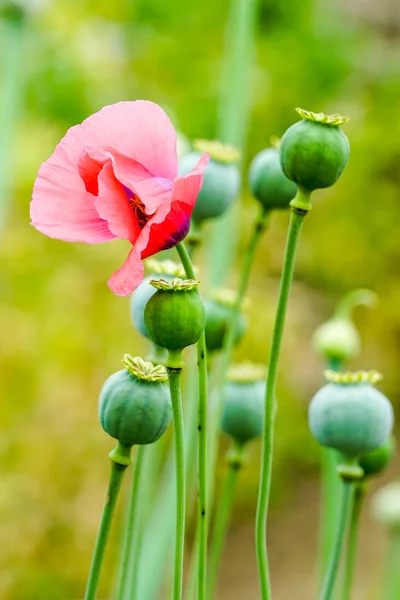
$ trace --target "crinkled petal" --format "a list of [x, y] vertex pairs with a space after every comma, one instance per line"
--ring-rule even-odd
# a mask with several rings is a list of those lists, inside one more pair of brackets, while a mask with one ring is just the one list
[[119, 270], [115, 272], [109, 280], [108, 285], [115, 295], [125, 296], [130, 295], [142, 281], [144, 276], [144, 269], [143, 264], [137, 249], [133, 246], [125, 262]]
[[141, 231], [136, 217], [129, 203], [128, 195], [121, 183], [116, 178], [111, 160], [102, 167], [97, 179], [98, 183], [98, 195], [95, 199], [95, 206], [101, 218], [107, 221], [109, 229], [117, 238], [129, 240], [133, 245]]
[[[177, 173], [176, 136], [173, 126], [164, 111], [155, 103], [144, 101], [123, 102], [105, 107], [97, 113], [91, 116], [81, 124], [71, 128], [60, 142], [52, 156], [41, 166], [35, 183], [31, 208], [32, 223], [37, 229], [50, 236], [68, 241], [81, 241], [91, 243], [103, 242], [116, 238], [109, 229], [107, 224], [98, 214], [94, 204], [94, 196], [88, 192], [78, 171], [78, 161], [83, 149], [89, 147], [113, 148], [119, 153], [140, 164], [152, 175], [172, 180]], [[95, 165], [91, 164], [91, 176], [93, 181], [93, 169]]]
[[122, 154], [142, 164], [152, 175], [166, 178], [171, 180], [176, 177], [178, 169], [178, 162], [176, 150], [176, 133], [170, 120], [162, 108], [153, 102], [139, 100], [132, 102], [122, 102], [104, 107], [98, 112], [87, 118], [82, 124], [72, 128], [68, 133], [65, 139], [69, 136], [78, 137], [82, 142], [81, 149], [86, 146], [109, 147], [113, 148]]
[[191, 215], [198, 195], [202, 186], [204, 172], [209, 160], [209, 155], [205, 154], [191, 172], [185, 176], [177, 177], [173, 183], [172, 196], [170, 206], [166, 205], [162, 205], [152, 219], [149, 221], [139, 237], [136, 244], [140, 250], [142, 259], [144, 259], [161, 251], [172, 247], [184, 239], [189, 231]]

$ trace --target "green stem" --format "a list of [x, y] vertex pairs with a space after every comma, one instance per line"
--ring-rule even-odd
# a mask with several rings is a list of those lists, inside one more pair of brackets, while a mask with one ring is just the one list
[[111, 463], [111, 470], [109, 484], [104, 505], [92, 560], [87, 586], [85, 594], [84, 600], [96, 600], [96, 596], [99, 583], [102, 566], [118, 496], [125, 470], [130, 463], [130, 455], [131, 447], [118, 442], [116, 448], [110, 453]]
[[[210, 416], [209, 435], [208, 499], [209, 503], [208, 510], [212, 511], [216, 459], [218, 454], [220, 428], [223, 406], [223, 395], [227, 372], [231, 360], [238, 320], [247, 289], [256, 250], [268, 223], [270, 213], [261, 208], [254, 224], [249, 242], [244, 254], [243, 261], [235, 303], [232, 309], [230, 324], [225, 334], [223, 346], [221, 350], [221, 360], [219, 364], [215, 385], [217, 391], [216, 396], [217, 400], [213, 408], [213, 412]], [[194, 575], [198, 552], [197, 547], [198, 543], [196, 534], [192, 553], [187, 586], [186, 598], [190, 600], [194, 597], [196, 588]]]
[[0, 231], [3, 229], [8, 205], [10, 201], [10, 191], [12, 179], [12, 171], [11, 166], [13, 136], [21, 106], [22, 96], [21, 90], [23, 81], [21, 74], [22, 57], [26, 26], [26, 18], [5, 23], [2, 38], [3, 59], [1, 79], [0, 114]]
[[[250, 109], [251, 105], [253, 69], [255, 53], [255, 33], [259, 0], [231, 0], [225, 36], [225, 46], [222, 67], [220, 94], [218, 110], [218, 140], [233, 145], [244, 154]], [[210, 278], [213, 286], [222, 286], [234, 261], [237, 247], [240, 204], [236, 202], [234, 207], [221, 217], [215, 224], [210, 226], [211, 242], [209, 246], [210, 262]]]
[[[321, 582], [327, 567], [336, 529], [337, 510], [339, 494], [339, 480], [337, 474], [337, 469], [339, 462], [339, 457], [337, 452], [331, 448], [321, 447], [321, 505], [322, 510], [321, 514], [320, 537], [319, 568]], [[341, 371], [342, 363], [336, 360], [330, 360], [327, 366], [330, 370]]]
[[341, 482], [340, 501], [338, 511], [336, 533], [334, 543], [331, 549], [331, 554], [324, 580], [320, 600], [331, 600], [338, 571], [340, 559], [344, 545], [348, 523], [352, 506], [353, 493], [355, 488], [355, 482], [343, 481]]
[[238, 473], [242, 466], [243, 445], [235, 444], [234, 447], [235, 458], [229, 461], [228, 468], [223, 486], [221, 495], [216, 512], [214, 522], [214, 529], [210, 547], [208, 591], [207, 598], [211, 600], [214, 596], [215, 589], [220, 562], [228, 529], [237, 478]]
[[[198, 554], [197, 587], [198, 600], [206, 600], [207, 554], [208, 522], [207, 491], [207, 376], [207, 357], [204, 331], [197, 344], [198, 372], [198, 421], [197, 425], [198, 433], [198, 519], [197, 526], [199, 534], [199, 550]], [[191, 260], [182, 241], [176, 247], [187, 277], [195, 280], [195, 275]]]
[[137, 452], [131, 490], [123, 551], [122, 558], [122, 563], [119, 588], [117, 596], [118, 600], [132, 600], [137, 597], [137, 573], [140, 543], [140, 521], [143, 514], [143, 506], [141, 502], [141, 483], [144, 461], [146, 453], [149, 448], [146, 446], [139, 446]]
[[[176, 527], [175, 550], [173, 592], [173, 600], [181, 600], [182, 596], [183, 582], [183, 566], [185, 534], [185, 517], [186, 495], [185, 465], [184, 446], [184, 434], [183, 417], [180, 382], [182, 369], [178, 367], [172, 367], [168, 366], [169, 358], [167, 362], [167, 367], [170, 390], [174, 424], [175, 455], [176, 465]], [[174, 355], [172, 363], [175, 363], [176, 358]]]
[[261, 600], [269, 600], [271, 596], [266, 537], [266, 530], [268, 507], [271, 483], [271, 477], [273, 450], [275, 392], [281, 346], [288, 300], [294, 271], [296, 249], [304, 218], [307, 212], [296, 208], [292, 208], [280, 287], [277, 309], [271, 343], [267, 377], [264, 424], [262, 447], [262, 457], [257, 510], [256, 521], [256, 551], [261, 593]]
[[385, 600], [398, 600], [400, 596], [400, 573], [399, 569], [400, 559], [400, 529], [397, 527], [393, 527], [389, 532], [389, 551], [387, 561], [387, 567], [385, 579], [385, 595], [383, 596]]
[[355, 489], [352, 508], [351, 512], [349, 534], [348, 536], [344, 575], [344, 582], [341, 600], [350, 600], [352, 587], [354, 579], [356, 561], [358, 538], [360, 520], [362, 507], [365, 494], [365, 484], [360, 482]]

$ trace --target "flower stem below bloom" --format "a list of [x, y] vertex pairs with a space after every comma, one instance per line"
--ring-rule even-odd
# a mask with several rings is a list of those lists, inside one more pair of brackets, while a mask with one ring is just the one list
[[[207, 557], [208, 521], [207, 490], [207, 387], [207, 356], [205, 338], [205, 333], [203, 332], [197, 344], [198, 374], [198, 421], [197, 425], [198, 435], [198, 509], [197, 525], [199, 544], [197, 578], [197, 599], [202, 600], [206, 599]], [[186, 274], [189, 279], [195, 279], [195, 275], [191, 261], [184, 244], [181, 241], [176, 247]]]
[[[183, 587], [183, 567], [185, 535], [185, 518], [186, 496], [185, 464], [184, 445], [184, 431], [180, 381], [182, 369], [174, 366], [169, 366], [169, 359], [167, 362], [167, 369], [170, 389], [174, 426], [176, 473], [176, 527], [175, 550], [173, 592], [173, 600], [181, 600]], [[176, 358], [174, 355], [172, 363], [175, 364]]]
[[124, 473], [130, 461], [130, 454], [131, 448], [118, 442], [115, 451], [110, 452], [111, 462], [111, 470], [109, 484], [104, 505], [97, 537], [93, 556], [84, 600], [96, 600], [97, 591], [99, 583], [103, 561], [119, 492], [122, 482]]
[[264, 424], [262, 444], [262, 457], [256, 521], [256, 551], [261, 593], [261, 600], [270, 600], [271, 596], [266, 537], [266, 529], [271, 480], [274, 428], [275, 394], [281, 345], [290, 290], [293, 277], [297, 244], [305, 216], [308, 212], [294, 207], [291, 211], [289, 228], [275, 320], [271, 343], [267, 377]]
[[338, 571], [340, 559], [344, 545], [346, 533], [352, 506], [353, 494], [355, 487], [355, 483], [351, 481], [341, 481], [340, 500], [338, 509], [336, 533], [334, 543], [331, 549], [331, 554], [324, 580], [320, 600], [331, 600]]
[[137, 451], [132, 482], [125, 536], [122, 558], [122, 565], [117, 600], [132, 600], [138, 597], [136, 588], [140, 543], [139, 519], [142, 517], [140, 509], [140, 492], [139, 492], [142, 475], [145, 454], [149, 448], [146, 446], [139, 446]]
[[241, 468], [242, 464], [241, 459], [243, 452], [243, 446], [236, 444], [235, 449], [236, 459], [230, 461], [222, 489], [221, 495], [216, 512], [214, 522], [214, 529], [210, 549], [210, 562], [207, 599], [210, 600], [213, 598], [218, 574], [220, 562], [228, 529], [238, 472]]
[[351, 512], [349, 534], [348, 534], [346, 558], [344, 569], [344, 577], [343, 592], [340, 600], [350, 600], [352, 587], [354, 579], [357, 550], [357, 546], [360, 520], [362, 507], [365, 494], [365, 484], [360, 482], [355, 489]]

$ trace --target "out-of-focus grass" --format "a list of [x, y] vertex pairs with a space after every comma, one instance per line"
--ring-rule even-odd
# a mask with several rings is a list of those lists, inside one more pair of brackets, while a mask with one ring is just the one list
[[[0, 596], [5, 600], [81, 598], [107, 478], [107, 454], [112, 444], [97, 423], [97, 395], [105, 377], [119, 368], [123, 352], [146, 353], [148, 349], [130, 325], [127, 299], [114, 297], [105, 285], [108, 277], [121, 263], [127, 250], [122, 242], [98, 246], [74, 245], [48, 239], [29, 226], [29, 200], [38, 164], [47, 158], [66, 129], [106, 103], [125, 99], [148, 98], [163, 104], [181, 131], [190, 137], [212, 137], [215, 133], [220, 65], [226, 9], [223, 3], [205, 2], [183, 8], [179, 0], [123, 2], [57, 0], [31, 20], [24, 68], [26, 80], [25, 109], [14, 137], [15, 175], [11, 214], [0, 243], [0, 378], [2, 391], [0, 449], [2, 467], [0, 493]], [[277, 503], [315, 462], [317, 452], [306, 428], [306, 404], [321, 380], [322, 364], [313, 355], [309, 339], [315, 327], [330, 315], [336, 299], [353, 287], [372, 287], [381, 299], [377, 310], [357, 314], [364, 341], [364, 353], [355, 366], [381, 369], [386, 376], [382, 386], [394, 402], [398, 402], [400, 337], [399, 231], [400, 213], [400, 122], [397, 105], [400, 94], [399, 27], [355, 1], [339, 5], [323, 0], [289, 4], [270, 0], [261, 2], [248, 159], [296, 119], [293, 107], [348, 113], [352, 118], [346, 129], [353, 148], [349, 166], [336, 188], [315, 195], [314, 208], [305, 225], [285, 338], [279, 390], [274, 497]], [[248, 312], [253, 325], [235, 356], [266, 362], [287, 224], [287, 214], [275, 215], [258, 254], [250, 295], [253, 301]], [[239, 500], [244, 518], [253, 519], [258, 473], [258, 444], [253, 445]], [[256, 209], [245, 188], [240, 248], [245, 244]], [[113, 563], [109, 559], [106, 568], [110, 579]], [[1, 61], [6, 60], [6, 49], [1, 47]]]

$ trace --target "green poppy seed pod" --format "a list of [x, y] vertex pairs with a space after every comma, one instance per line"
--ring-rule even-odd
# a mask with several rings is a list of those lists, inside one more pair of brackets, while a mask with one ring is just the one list
[[186, 155], [181, 159], [179, 171], [180, 175], [187, 175], [197, 164], [204, 152], [210, 152], [210, 161], [204, 172], [203, 185], [198, 195], [192, 215], [193, 221], [199, 224], [208, 219], [216, 218], [224, 213], [231, 205], [239, 194], [241, 178], [239, 169], [236, 163], [239, 159], [239, 155], [236, 149], [218, 142], [200, 140], [195, 143], [196, 151]]
[[346, 458], [353, 459], [364, 453], [375, 449], [382, 445], [390, 435], [393, 425], [393, 411], [392, 406], [388, 399], [372, 385], [382, 377], [374, 371], [369, 372], [343, 373], [328, 371], [326, 375], [329, 383], [319, 390], [312, 400], [308, 412], [309, 425], [311, 432], [320, 444], [337, 450], [343, 453]]
[[[232, 311], [236, 301], [236, 294], [226, 289], [216, 289], [204, 303], [206, 314], [205, 334], [207, 350], [213, 352], [221, 350], [223, 346], [226, 333], [230, 325], [232, 317]], [[242, 311], [240, 311], [236, 324], [234, 344], [237, 344], [243, 336], [246, 328], [246, 320]]]
[[390, 482], [378, 490], [372, 498], [372, 513], [379, 522], [390, 529], [400, 529], [400, 482]]
[[149, 444], [158, 440], [166, 430], [172, 419], [172, 413], [166, 369], [160, 365], [156, 366], [139, 358], [135, 358], [125, 355], [123, 361], [126, 368], [111, 375], [104, 384], [100, 394], [99, 403], [99, 417], [101, 425], [106, 432], [121, 443], [128, 446]]
[[245, 363], [232, 368], [228, 376], [228, 381], [225, 386], [224, 393], [224, 406], [221, 425], [222, 430], [235, 440], [237, 443], [242, 445], [262, 435], [263, 427], [265, 392], [265, 378], [266, 370], [264, 366], [249, 364], [251, 363]]
[[280, 153], [278, 148], [268, 148], [256, 155], [251, 163], [249, 173], [249, 178], [250, 188], [254, 197], [259, 201], [266, 210], [281, 209], [289, 208], [290, 202], [294, 197], [297, 190], [296, 185], [285, 176], [280, 163]]
[[332, 318], [318, 328], [315, 332], [313, 338], [313, 343], [315, 350], [325, 358], [328, 362], [337, 363], [341, 363], [356, 357], [361, 352], [361, 339], [359, 333], [352, 320], [352, 312], [358, 306], [373, 306], [376, 302], [376, 294], [370, 290], [364, 289], [351, 290], [352, 291], [345, 295], [339, 303]]
[[336, 182], [342, 173], [348, 161], [350, 150], [348, 139], [339, 126], [347, 122], [349, 118], [338, 115], [326, 115], [322, 113], [314, 113], [297, 108], [302, 120], [291, 126], [285, 133], [281, 140], [280, 153], [281, 164], [284, 174], [302, 189], [311, 192], [316, 189], [330, 187]]
[[359, 466], [363, 469], [365, 477], [377, 475], [384, 471], [387, 467], [392, 459], [395, 451], [396, 445], [394, 437], [390, 436], [383, 445], [376, 449], [361, 455], [359, 461]]
[[149, 283], [153, 280], [162, 279], [169, 281], [176, 277], [184, 277], [184, 271], [182, 266], [170, 260], [158, 261], [154, 259], [149, 259], [146, 263], [146, 267], [151, 271], [151, 275], [147, 276], [132, 294], [130, 304], [130, 311], [131, 319], [135, 327], [143, 336], [148, 338], [149, 336], [144, 320], [144, 313], [145, 307], [150, 298], [158, 291]]
[[203, 332], [205, 324], [205, 311], [203, 303], [197, 291], [198, 282], [193, 280], [184, 280], [176, 278], [171, 281], [159, 280], [153, 280], [152, 285], [158, 290], [148, 302], [145, 308], [145, 323], [151, 340], [156, 344], [170, 351], [179, 351], [197, 342]]

